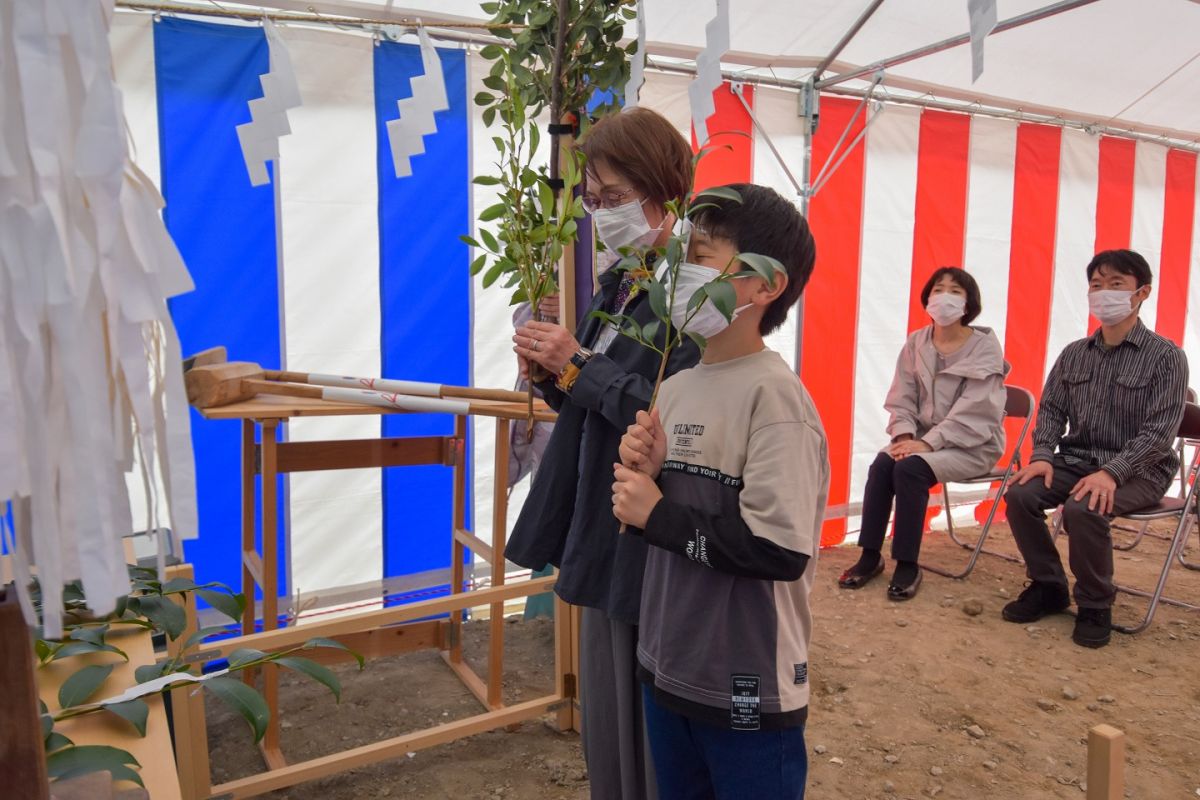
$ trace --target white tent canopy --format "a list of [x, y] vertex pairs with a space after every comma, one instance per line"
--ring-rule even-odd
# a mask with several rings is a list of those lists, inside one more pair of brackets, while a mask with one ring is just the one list
[[[1166, 137], [1195, 146], [1200, 132], [1200, 4], [1192, 0], [1114, 0], [1050, 3], [1045, 0], [998, 0], [1000, 24], [1045, 8], [1062, 7], [1062, 11], [987, 37], [984, 75], [972, 86], [970, 46], [964, 44], [887, 68], [884, 85], [893, 93], [1060, 118], [1066, 121]], [[800, 82], [807, 78], [873, 3], [869, 0], [731, 0], [731, 49], [722, 59], [726, 68], [753, 77]], [[967, 0], [883, 0], [825, 73], [824, 78], [877, 64], [891, 58], [968, 32]], [[646, 0], [648, 51], [652, 58], [688, 61], [704, 46], [704, 26], [713, 13], [714, 1]], [[384, 0], [264, 0], [263, 4], [291, 11], [381, 19], [487, 21], [475, 0], [429, 0], [398, 7]]]

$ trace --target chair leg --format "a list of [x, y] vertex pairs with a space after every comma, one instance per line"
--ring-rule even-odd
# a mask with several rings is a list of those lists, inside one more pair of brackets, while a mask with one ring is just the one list
[[958, 538], [954, 525], [951, 510], [951, 500], [948, 491], [948, 485], [944, 482], [942, 486], [944, 502], [944, 509], [947, 522], [947, 530], [949, 538], [956, 544], [964, 549], [971, 549], [973, 546]]
[[[1177, 556], [1180, 564], [1184, 567], [1190, 570], [1200, 570], [1200, 563], [1191, 562], [1185, 559], [1183, 553], [1185, 547], [1181, 546]], [[1184, 536], [1184, 545], [1186, 543], [1188, 536]], [[1200, 531], [1200, 524], [1196, 526], [1199, 533]]]
[[1131, 543], [1124, 545], [1119, 545], [1114, 543], [1113, 548], [1119, 551], [1130, 551], [1137, 547], [1141, 540], [1146, 535], [1151, 522], [1147, 521], [1141, 524], [1140, 528], [1134, 529], [1127, 526], [1119, 526], [1114, 524], [1110, 527], [1113, 529], [1137, 533]]
[[[977, 541], [972, 550], [971, 555], [964, 569], [960, 572], [956, 573], [934, 566], [922, 564], [921, 569], [953, 579], [962, 579], [969, 575], [973, 570], [980, 554], [985, 553], [1019, 564], [1024, 563], [1021, 559], [1002, 553], [986, 550], [984, 546], [1005, 489], [1009, 481], [1009, 475], [1006, 474], [999, 487]], [[965, 547], [970, 547], [955, 539], [959, 544]], [[947, 497], [947, 508], [949, 502]]]
[[1147, 593], [1136, 591], [1128, 592], [1142, 596], [1148, 596], [1150, 601], [1146, 612], [1142, 620], [1134, 625], [1113, 624], [1112, 628], [1120, 633], [1133, 634], [1140, 633], [1150, 625], [1159, 603], [1164, 599], [1163, 594], [1171, 566], [1182, 550], [1182, 546], [1187, 534], [1190, 530], [1194, 514], [1189, 511], [1180, 515], [1175, 535], [1170, 544], [1168, 552], [1155, 589], [1153, 593]]

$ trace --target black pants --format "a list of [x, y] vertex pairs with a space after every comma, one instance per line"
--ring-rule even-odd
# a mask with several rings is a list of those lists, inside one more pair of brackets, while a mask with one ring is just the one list
[[1113, 556], [1110, 524], [1113, 517], [1152, 505], [1162, 498], [1164, 492], [1144, 478], [1134, 478], [1116, 489], [1112, 518], [1089, 509], [1090, 494], [1081, 501], [1075, 501], [1069, 493], [1078, 481], [1098, 469], [1095, 465], [1069, 464], [1059, 456], [1053, 462], [1052, 486], [1047, 488], [1041, 478], [1008, 488], [1005, 497], [1007, 518], [1015, 540], [1027, 566], [1027, 575], [1031, 580], [1058, 584], [1066, 588], [1068, 583], [1059, 554], [1052, 540], [1046, 521], [1045, 511], [1063, 504], [1063, 527], [1068, 536], [1069, 562], [1076, 581], [1073, 597], [1080, 608], [1110, 608], [1117, 592], [1113, 583]]
[[895, 516], [892, 555], [898, 561], [917, 562], [924, 528], [930, 488], [938, 482], [932, 470], [923, 458], [913, 455], [897, 461], [885, 452], [881, 452], [870, 468], [864, 494], [861, 529], [858, 541], [859, 547], [881, 551], [893, 505], [895, 499]]

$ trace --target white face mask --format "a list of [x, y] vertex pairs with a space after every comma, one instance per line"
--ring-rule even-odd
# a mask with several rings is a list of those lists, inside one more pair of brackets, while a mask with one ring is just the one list
[[1133, 291], [1125, 290], [1098, 290], [1089, 293], [1088, 297], [1090, 313], [1104, 325], [1114, 325], [1124, 320], [1134, 312], [1132, 301]]
[[719, 333], [728, 327], [733, 319], [753, 304], [749, 303], [734, 309], [732, 320], [726, 320], [724, 316], [710, 300], [706, 300], [692, 315], [689, 322], [688, 302], [698, 289], [719, 277], [723, 272], [718, 269], [684, 262], [679, 265], [673, 306], [671, 310], [672, 324], [675, 328], [697, 334], [707, 339]]
[[966, 304], [966, 298], [960, 295], [944, 292], [931, 296], [926, 306], [926, 311], [935, 323], [941, 326], [947, 326], [959, 320], [964, 316]]
[[630, 246], [635, 247], [649, 246], [661, 232], [661, 228], [651, 228], [643, 210], [645, 200], [623, 204], [612, 209], [598, 208], [592, 215], [596, 228], [597, 236], [607, 250], [620, 259], [619, 248]]

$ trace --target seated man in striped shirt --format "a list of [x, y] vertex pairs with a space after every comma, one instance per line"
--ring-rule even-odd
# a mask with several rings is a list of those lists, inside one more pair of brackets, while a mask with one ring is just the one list
[[1069, 538], [1069, 563], [1076, 580], [1074, 595], [1078, 610], [1072, 641], [1084, 647], [1101, 647], [1109, 643], [1114, 589], [1111, 519], [1155, 503], [1164, 496], [1179, 466], [1173, 445], [1183, 413], [1188, 375], [1186, 356], [1174, 343], [1144, 327], [1137, 314], [1151, 292], [1152, 272], [1144, 257], [1130, 250], [1107, 250], [1096, 255], [1087, 267], [1090, 311], [1102, 324], [1095, 334], [1067, 345], [1049, 373], [1039, 407], [1031, 463], [1018, 473], [1006, 496], [1008, 520], [1032, 581], [1019, 598], [1003, 607], [1003, 618], [1011, 622], [1028, 623], [1070, 607], [1067, 578], [1046, 524], [1045, 511], [1063, 505], [1063, 524]]

